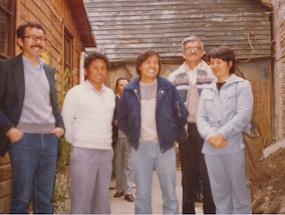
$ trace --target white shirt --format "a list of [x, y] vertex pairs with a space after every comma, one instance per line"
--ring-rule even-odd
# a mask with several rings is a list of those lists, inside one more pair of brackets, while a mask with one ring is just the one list
[[197, 79], [197, 68], [200, 66], [201, 62], [200, 64], [193, 69], [194, 70], [189, 69], [189, 68], [186, 63], [186, 66], [188, 70], [188, 74], [191, 84], [196, 85]]
[[73, 87], [67, 94], [64, 101], [62, 114], [65, 125], [66, 132], [65, 133], [65, 139], [74, 146], [86, 148], [103, 149], [112, 149], [111, 142], [112, 144], [112, 123], [115, 104], [115, 96], [113, 91], [102, 84], [102, 88], [100, 92], [95, 89], [87, 79], [83, 84]]

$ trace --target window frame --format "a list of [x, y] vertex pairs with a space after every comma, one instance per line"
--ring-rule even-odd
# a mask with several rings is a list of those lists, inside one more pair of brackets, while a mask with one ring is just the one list
[[0, 50], [0, 58], [4, 59], [15, 55], [15, 30], [15, 20], [16, 14], [15, 16], [16, 6], [16, 0], [9, 0], [8, 3], [8, 8], [4, 8], [4, 6], [0, 4], [0, 13], [3, 13], [4, 21], [5, 29], [3, 29], [4, 31], [3, 36], [4, 34], [4, 38], [3, 42], [4, 42], [3, 50]]

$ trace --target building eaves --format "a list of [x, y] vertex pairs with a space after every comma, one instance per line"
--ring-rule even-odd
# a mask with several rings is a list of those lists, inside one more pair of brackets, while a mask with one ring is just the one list
[[74, 17], [74, 20], [76, 24], [76, 28], [77, 28], [81, 38], [84, 46], [87, 47], [94, 47], [96, 46], [96, 42], [95, 37], [88, 18], [87, 13], [84, 6], [83, 0], [70, 0], [69, 3], [72, 10], [72, 13]]

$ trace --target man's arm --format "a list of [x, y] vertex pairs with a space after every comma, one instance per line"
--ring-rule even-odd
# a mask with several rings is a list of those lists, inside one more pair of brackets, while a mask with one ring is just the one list
[[185, 126], [187, 123], [187, 118], [189, 114], [186, 107], [182, 101], [175, 87], [174, 88], [174, 98], [175, 104], [174, 102], [175, 117], [178, 128], [176, 141], [179, 143], [182, 143], [186, 141], [188, 136]]
[[7, 92], [7, 88], [6, 90], [7, 83], [6, 83], [8, 80], [7, 73], [4, 63], [5, 65], [6, 61], [0, 61], [0, 133], [3, 135], [7, 135], [7, 132], [11, 129], [15, 127], [14, 123], [9, 118], [6, 113], [5, 106], [8, 102], [5, 100], [10, 99], [12, 103], [14, 99], [15, 101], [15, 98], [6, 98], [11, 96]]
[[119, 100], [118, 105], [118, 110], [117, 114], [118, 126], [121, 131], [127, 135], [128, 131], [128, 118], [129, 114], [128, 111], [127, 102], [126, 93], [123, 92]]

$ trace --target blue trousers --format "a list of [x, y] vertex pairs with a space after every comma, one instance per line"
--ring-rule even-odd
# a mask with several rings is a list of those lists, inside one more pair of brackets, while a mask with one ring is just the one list
[[212, 156], [214, 155], [205, 155], [205, 158], [209, 174], [213, 197], [216, 207], [216, 214], [251, 214], [252, 212], [250, 190], [247, 185], [246, 170], [246, 165], [244, 148], [236, 153], [231, 153], [231, 154]]
[[135, 214], [152, 214], [152, 202], [151, 193], [153, 169], [155, 168], [159, 181], [162, 194], [163, 204], [163, 214], [179, 214], [179, 208], [176, 193], [176, 158], [174, 148], [172, 148], [163, 153], [161, 152], [160, 147], [158, 143], [145, 142], [140, 144], [138, 150], [132, 149], [132, 160], [134, 171], [134, 177], [136, 186], [135, 205]]
[[33, 213], [53, 213], [53, 207], [51, 203], [51, 199], [53, 194], [56, 167], [57, 153], [57, 147], [58, 139], [56, 135], [52, 134], [24, 134], [21, 140], [11, 144], [10, 149], [10, 155], [12, 170], [12, 186], [11, 209], [11, 213], [21, 214], [22, 213], [28, 213], [27, 208], [33, 190]]

